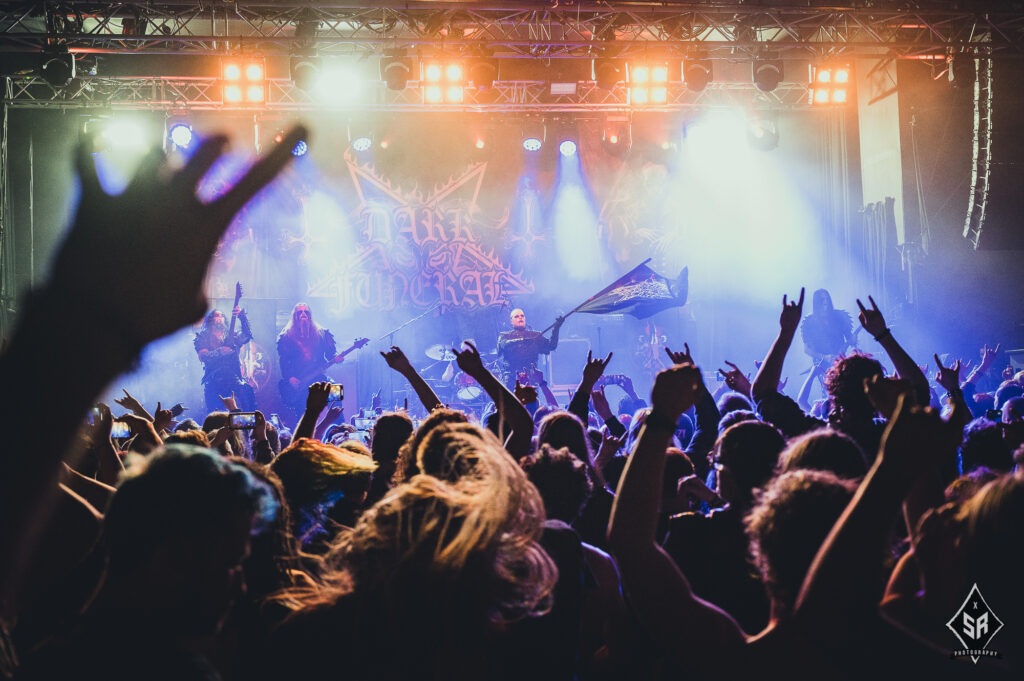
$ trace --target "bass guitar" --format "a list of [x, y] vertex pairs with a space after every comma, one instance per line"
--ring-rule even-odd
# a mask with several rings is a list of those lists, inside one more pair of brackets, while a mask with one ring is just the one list
[[235, 326], [238, 315], [233, 311], [238, 307], [243, 294], [242, 284], [236, 280], [235, 295], [232, 307], [232, 315], [227, 337], [227, 338], [232, 345], [234, 341]]
[[279, 382], [279, 389], [283, 402], [290, 407], [301, 411], [304, 407], [309, 385], [313, 382], [315, 378], [323, 374], [330, 366], [342, 362], [348, 354], [363, 347], [369, 343], [370, 338], [357, 338], [352, 345], [322, 364], [315, 370], [298, 377], [298, 385], [293, 385], [289, 377], [283, 377]]

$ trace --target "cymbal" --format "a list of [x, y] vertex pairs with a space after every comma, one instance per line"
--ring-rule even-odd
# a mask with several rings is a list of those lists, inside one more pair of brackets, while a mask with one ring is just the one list
[[454, 361], [456, 357], [455, 353], [448, 347], [442, 344], [435, 344], [427, 348], [425, 352], [427, 357], [436, 361]]

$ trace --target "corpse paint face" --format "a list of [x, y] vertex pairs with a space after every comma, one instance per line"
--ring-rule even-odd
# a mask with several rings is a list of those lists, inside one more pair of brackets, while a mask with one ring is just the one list
[[510, 314], [510, 320], [514, 329], [523, 329], [526, 325], [526, 319], [524, 311], [520, 309], [514, 309]]

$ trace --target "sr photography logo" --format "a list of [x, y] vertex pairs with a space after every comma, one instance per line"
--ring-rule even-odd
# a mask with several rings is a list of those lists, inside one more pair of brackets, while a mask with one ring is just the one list
[[988, 649], [989, 645], [1003, 626], [1003, 623], [984, 599], [978, 586], [974, 584], [971, 590], [959, 609], [946, 624], [965, 649], [952, 652], [951, 657], [969, 657], [976, 665], [981, 657], [1001, 657], [997, 651]]

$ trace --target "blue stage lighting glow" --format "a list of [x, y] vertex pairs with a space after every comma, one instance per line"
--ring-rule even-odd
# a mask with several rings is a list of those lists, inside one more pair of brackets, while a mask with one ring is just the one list
[[301, 157], [307, 154], [309, 149], [308, 145], [304, 140], [300, 140], [295, 146], [291, 152], [293, 156], [297, 157]]
[[194, 136], [193, 131], [191, 126], [185, 123], [176, 123], [169, 129], [168, 134], [170, 141], [177, 147], [181, 149], [185, 149], [189, 147], [192, 142]]

